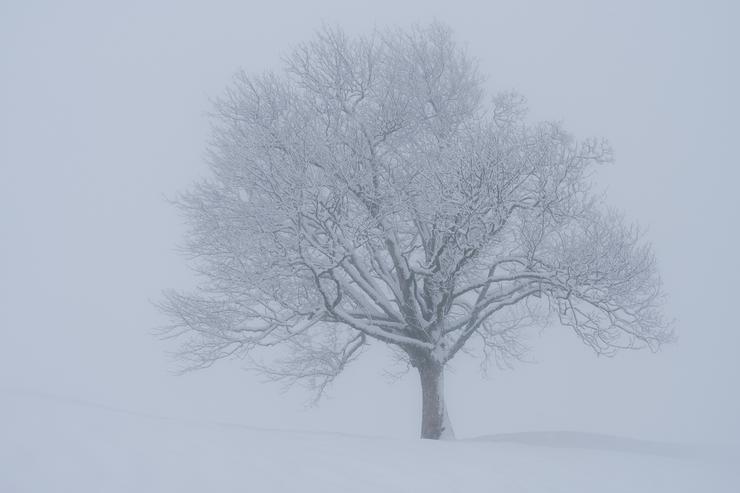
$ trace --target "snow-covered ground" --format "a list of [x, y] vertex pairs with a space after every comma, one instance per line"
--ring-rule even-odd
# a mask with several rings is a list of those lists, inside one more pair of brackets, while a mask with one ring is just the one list
[[665, 444], [603, 435], [568, 432], [534, 432], [494, 435], [453, 442], [440, 442], [259, 429], [233, 424], [203, 422], [149, 415], [96, 404], [9, 392], [0, 397], [0, 491], [7, 493], [36, 492], [112, 493], [175, 492], [344, 492], [489, 492], [626, 492], [713, 492], [740, 492], [740, 474], [732, 458], [721, 450]]

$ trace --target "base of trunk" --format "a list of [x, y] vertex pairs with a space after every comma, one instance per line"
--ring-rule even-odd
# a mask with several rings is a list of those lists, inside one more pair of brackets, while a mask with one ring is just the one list
[[442, 365], [431, 363], [426, 363], [418, 367], [420, 377], [422, 392], [422, 412], [421, 435], [421, 439], [442, 439], [451, 440], [455, 438], [454, 433], [446, 408], [444, 400], [444, 369]]

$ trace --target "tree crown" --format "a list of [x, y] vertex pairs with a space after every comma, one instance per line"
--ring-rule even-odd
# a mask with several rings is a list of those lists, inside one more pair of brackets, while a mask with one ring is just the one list
[[599, 353], [611, 354], [618, 348], [657, 347], [673, 337], [661, 313], [661, 285], [651, 248], [642, 241], [639, 230], [603, 204], [590, 190], [589, 173], [596, 164], [612, 161], [609, 146], [602, 140], [577, 140], [556, 123], [527, 123], [524, 99], [515, 93], [498, 94], [488, 103], [477, 65], [443, 25], [435, 24], [410, 30], [387, 30], [352, 39], [338, 29], [324, 29], [285, 58], [285, 71], [252, 77], [240, 72], [215, 106], [213, 136], [208, 152], [212, 175], [183, 196], [179, 202], [190, 227], [186, 246], [203, 281], [194, 293], [169, 292], [162, 306], [172, 316], [171, 334], [187, 336], [183, 353], [197, 368], [260, 346], [282, 346], [290, 350], [262, 369], [278, 378], [305, 379], [321, 391], [372, 339], [388, 343], [413, 365], [444, 364], [475, 338], [487, 355], [517, 356], [522, 348], [517, 328], [537, 320], [551, 320], [571, 328], [580, 339]]

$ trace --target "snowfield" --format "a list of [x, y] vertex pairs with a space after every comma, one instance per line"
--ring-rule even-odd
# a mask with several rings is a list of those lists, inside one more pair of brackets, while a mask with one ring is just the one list
[[740, 475], [731, 457], [716, 449], [708, 450], [602, 435], [568, 432], [534, 432], [496, 435], [452, 442], [363, 437], [326, 433], [254, 429], [234, 424], [200, 422], [154, 416], [88, 403], [3, 392], [0, 431], [0, 490], [4, 493], [39, 492], [109, 493], [266, 492], [405, 492], [499, 492], [503, 493], [558, 492], [625, 492], [712, 492], [740, 492]]

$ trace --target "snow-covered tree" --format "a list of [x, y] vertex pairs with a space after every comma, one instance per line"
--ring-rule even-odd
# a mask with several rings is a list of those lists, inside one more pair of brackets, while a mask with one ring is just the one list
[[168, 334], [184, 338], [183, 354], [194, 367], [205, 367], [224, 357], [245, 354], [259, 347], [275, 347], [277, 356], [258, 366], [274, 378], [305, 381], [320, 393], [372, 340], [388, 344], [419, 372], [423, 399], [421, 437], [434, 439], [453, 437], [444, 402], [443, 373], [446, 364], [465, 348], [478, 350], [484, 358], [516, 357], [523, 351], [519, 328], [538, 321], [565, 325], [597, 353], [610, 354], [621, 348], [657, 347], [673, 337], [661, 314], [661, 285], [652, 252], [635, 227], [628, 224], [590, 191], [589, 173], [595, 165], [611, 161], [610, 147], [601, 140], [576, 140], [557, 123], [527, 123], [523, 98], [510, 92], [488, 99], [476, 65], [444, 26], [437, 24], [406, 30], [380, 30], [367, 37], [351, 38], [339, 29], [325, 29], [286, 57], [284, 71], [254, 77], [239, 73], [215, 107], [213, 135], [208, 157], [213, 174], [179, 199], [190, 227], [186, 245], [202, 283], [193, 293], [168, 292], [162, 306], [172, 319]]

